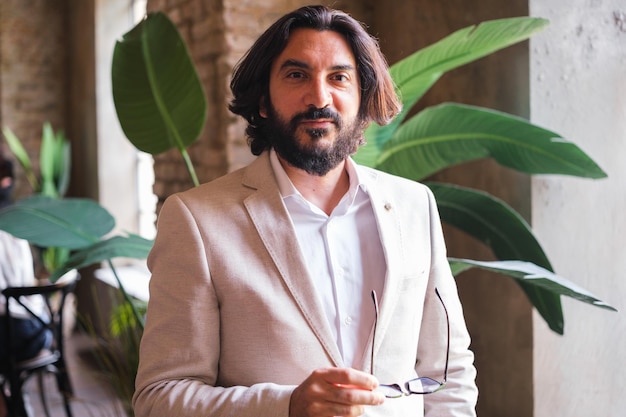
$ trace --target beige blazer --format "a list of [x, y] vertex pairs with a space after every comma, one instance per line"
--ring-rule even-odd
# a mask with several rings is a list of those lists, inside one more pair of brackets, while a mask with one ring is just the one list
[[[343, 367], [342, 359], [302, 258], [292, 223], [282, 201], [269, 161], [268, 153], [264, 153], [249, 166], [214, 181], [168, 198], [159, 214], [157, 238], [147, 262], [151, 271], [150, 296], [145, 332], [142, 338], [134, 404], [136, 417], [194, 416], [287, 417], [291, 391], [315, 369], [323, 367]], [[437, 208], [428, 188], [418, 183], [358, 166], [370, 194], [388, 267], [380, 303], [380, 317], [376, 336], [374, 373], [382, 383], [402, 382], [417, 376], [443, 377], [447, 337], [444, 311], [434, 293], [437, 286], [449, 311], [452, 335], [447, 389], [429, 395], [414, 395], [398, 399], [388, 399], [382, 406], [366, 408], [366, 416], [466, 416], [473, 416], [477, 395], [472, 353], [468, 349], [470, 342], [454, 280], [449, 269]], [[359, 368], [371, 373], [369, 359]]]

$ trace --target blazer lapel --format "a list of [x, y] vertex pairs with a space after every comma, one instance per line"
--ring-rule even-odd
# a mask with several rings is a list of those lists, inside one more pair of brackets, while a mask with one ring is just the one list
[[258, 232], [280, 275], [303, 314], [303, 315], [335, 366], [343, 366], [343, 361], [321, 303], [316, 295], [312, 280], [306, 268], [289, 215], [284, 205], [270, 165], [269, 155], [266, 151], [247, 167], [242, 181], [243, 185], [256, 190], [244, 200], [244, 204]]
[[[389, 193], [386, 187], [377, 185], [378, 174], [371, 170], [360, 170], [359, 174], [366, 184], [376, 219], [386, 263], [386, 270], [383, 294], [378, 296], [380, 310], [376, 334], [376, 346], [372, 347], [375, 356], [383, 340], [392, 316], [392, 308], [397, 302], [399, 295], [399, 274], [395, 273], [394, 268], [403, 264], [401, 242], [401, 223], [396, 206], [397, 201], [393, 197], [393, 193]], [[369, 358], [366, 362], [369, 368]]]

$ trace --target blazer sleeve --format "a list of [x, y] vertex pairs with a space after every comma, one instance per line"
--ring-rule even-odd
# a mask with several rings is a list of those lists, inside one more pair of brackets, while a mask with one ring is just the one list
[[425, 417], [437, 416], [456, 417], [472, 417], [476, 415], [475, 409], [478, 395], [478, 391], [475, 383], [476, 373], [474, 365], [474, 356], [470, 348], [470, 337], [465, 322], [464, 316], [455, 281], [449, 266], [439, 213], [432, 192], [428, 189], [429, 206], [431, 226], [431, 266], [420, 334], [416, 368], [418, 375], [437, 376], [445, 366], [445, 354], [447, 347], [447, 337], [440, 337], [446, 326], [445, 311], [435, 293], [435, 287], [439, 291], [449, 315], [450, 331], [450, 347], [447, 384], [445, 388], [438, 392], [424, 396]]
[[207, 260], [206, 245], [203, 241], [196, 220], [179, 196], [171, 196], [165, 203], [159, 215], [158, 233], [147, 262], [152, 274], [150, 285], [150, 297], [145, 329], [140, 345], [140, 359], [133, 402], [136, 417], [161, 416], [198, 417], [214, 416], [287, 417], [290, 397], [294, 387], [265, 383], [250, 386], [216, 387], [220, 350], [220, 311]]

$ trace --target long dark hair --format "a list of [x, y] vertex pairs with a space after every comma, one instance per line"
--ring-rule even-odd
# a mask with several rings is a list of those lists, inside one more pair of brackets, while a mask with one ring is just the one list
[[344, 12], [317, 5], [302, 7], [280, 18], [261, 35], [234, 69], [233, 76], [230, 85], [233, 95], [229, 108], [232, 112], [245, 118], [248, 122], [247, 133], [252, 152], [255, 156], [272, 146], [262, 135], [264, 119], [259, 115], [260, 100], [269, 100], [269, 80], [272, 63], [286, 47], [292, 31], [299, 28], [309, 28], [319, 30], [331, 30], [343, 35], [350, 46], [355, 57], [361, 90], [361, 100], [359, 112], [359, 118], [365, 125], [372, 121], [382, 125], [389, 123], [400, 111], [401, 103], [397, 96], [393, 82], [389, 74], [387, 63], [379, 48], [378, 43], [363, 27], [359, 22]]

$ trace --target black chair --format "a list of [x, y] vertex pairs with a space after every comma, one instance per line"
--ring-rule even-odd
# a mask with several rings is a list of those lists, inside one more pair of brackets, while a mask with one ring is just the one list
[[[8, 364], [1, 370], [2, 378], [2, 393], [11, 392], [7, 400], [9, 416], [16, 417], [28, 417], [22, 390], [24, 385], [29, 378], [36, 374], [38, 379], [41, 402], [46, 416], [50, 416], [43, 383], [43, 376], [46, 372], [55, 374], [58, 389], [62, 396], [67, 416], [72, 416], [69, 401], [73, 394], [64, 354], [64, 336], [63, 332], [65, 303], [69, 294], [73, 292], [79, 278], [76, 274], [69, 279], [63, 279], [52, 284], [29, 287], [8, 287], [1, 292], [6, 299], [6, 313], [2, 319], [6, 320], [7, 339], [9, 347], [9, 353]], [[15, 349], [11, 340], [12, 326], [11, 314], [9, 308], [9, 303], [11, 299], [15, 300], [46, 328], [52, 332], [53, 338], [52, 346], [48, 349], [44, 349], [34, 358], [23, 361], [17, 361]], [[46, 311], [49, 321], [44, 320], [29, 309], [23, 297], [38, 295], [43, 297]]]

